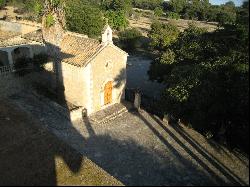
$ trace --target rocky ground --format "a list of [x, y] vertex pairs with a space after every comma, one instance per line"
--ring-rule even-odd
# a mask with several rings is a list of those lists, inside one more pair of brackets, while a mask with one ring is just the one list
[[58, 137], [58, 139], [68, 143], [72, 147], [100, 168], [126, 185], [249, 185], [249, 160], [248, 158], [228, 150], [212, 141], [209, 141], [201, 135], [193, 130], [177, 124], [168, 125], [160, 120], [159, 118], [144, 111], [137, 112], [132, 110], [125, 112], [115, 119], [104, 124], [93, 123], [91, 119], [85, 119], [73, 122], [67, 121], [60, 115], [50, 102], [46, 102], [42, 99], [26, 93], [22, 93], [10, 98], [11, 102], [36, 119], [40, 120], [40, 124]]

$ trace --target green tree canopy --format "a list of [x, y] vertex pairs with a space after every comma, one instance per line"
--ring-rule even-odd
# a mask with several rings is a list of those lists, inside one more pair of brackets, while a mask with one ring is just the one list
[[[184, 32], [180, 34], [166, 46], [157, 44], [160, 55], [151, 66], [149, 73], [151, 78], [159, 81], [165, 84], [166, 88], [162, 95], [159, 105], [163, 112], [172, 114], [190, 124], [196, 129], [205, 134], [209, 131], [216, 137], [221, 128], [225, 129], [225, 137], [230, 145], [239, 147], [249, 152], [248, 144], [249, 132], [249, 50], [249, 32], [247, 19], [248, 20], [247, 6], [238, 10], [236, 23], [224, 25], [224, 28], [211, 33], [209, 33], [204, 30], [191, 25]], [[151, 32], [159, 34], [153, 27]], [[160, 26], [157, 30], [161, 30]]]
[[67, 28], [71, 31], [86, 34], [91, 37], [95, 37], [100, 36], [105, 23], [104, 21], [104, 17], [99, 7], [98, 6], [94, 6], [90, 4], [87, 4], [80, 0], [75, 0], [73, 1], [67, 1], [67, 3], [65, 7], [66, 17], [66, 22]]
[[156, 21], [158, 22], [154, 22], [151, 26], [151, 30], [148, 35], [151, 40], [151, 46], [156, 49], [160, 50], [164, 50], [167, 47], [171, 45], [171, 43], [175, 41], [179, 34], [180, 33], [178, 29], [175, 25], [170, 24], [166, 24]]
[[121, 32], [120, 31], [118, 35], [119, 39], [120, 43], [121, 43], [121, 47], [128, 51], [133, 51], [138, 47], [140, 38], [142, 35], [140, 31], [134, 28], [130, 29], [127, 29]]
[[0, 10], [5, 4], [5, 0], [0, 0]]
[[158, 7], [162, 6], [163, 2], [163, 0], [133, 0], [132, 3], [134, 7], [144, 9], [154, 10], [157, 6]]

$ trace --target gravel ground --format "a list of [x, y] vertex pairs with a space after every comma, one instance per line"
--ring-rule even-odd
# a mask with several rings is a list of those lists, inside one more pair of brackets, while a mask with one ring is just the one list
[[[219, 145], [206, 139], [198, 133], [183, 126], [175, 125], [167, 125], [156, 117], [151, 115], [144, 111], [136, 112], [131, 111], [125, 113], [114, 120], [102, 125], [90, 123], [88, 119], [81, 120], [74, 122], [67, 122], [57, 113], [52, 104], [45, 103], [30, 95], [24, 94], [12, 98], [12, 102], [16, 104], [24, 110], [43, 122], [41, 123], [48, 128], [53, 133], [73, 147], [112, 176], [126, 185], [249, 185], [249, 159], [236, 154]], [[62, 128], [58, 127], [62, 124]]]
[[30, 186], [43, 185], [105, 185], [122, 185], [122, 183], [117, 180], [95, 164], [90, 160], [82, 155], [53, 134], [42, 127], [40, 123], [33, 119], [23, 111], [16, 107], [16, 105], [5, 100], [0, 100], [0, 151], [0, 186], [19, 185], [26, 185]]
[[140, 88], [141, 91], [148, 96], [153, 97], [158, 97], [165, 87], [164, 85], [157, 82], [151, 81], [149, 79], [148, 73], [147, 73], [150, 68], [151, 62], [152, 64], [152, 59], [142, 56], [136, 55], [132, 55], [128, 57], [127, 76], [127, 83], [126, 87], [129, 89], [131, 88], [135, 89], [136, 88]]

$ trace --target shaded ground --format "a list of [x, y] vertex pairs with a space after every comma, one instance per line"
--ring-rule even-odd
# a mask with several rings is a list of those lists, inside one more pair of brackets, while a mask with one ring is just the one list
[[[144, 111], [137, 112], [131, 111], [125, 113], [114, 120], [103, 125], [91, 123], [89, 119], [85, 119], [71, 123], [64, 120], [57, 111], [59, 111], [51, 104], [26, 93], [23, 93], [11, 98], [12, 102], [41, 121], [41, 123], [58, 137], [66, 142], [107, 172], [126, 185], [249, 185], [249, 162], [248, 158], [235, 154], [211, 141], [209, 141], [196, 132], [183, 126], [173, 124], [167, 125], [155, 116], [151, 115]], [[58, 127], [62, 124], [62, 128]]]
[[80, 154], [79, 153], [49, 132], [24, 112], [16, 108], [16, 106], [5, 100], [0, 100], [0, 162], [0, 185], [121, 185], [121, 183], [112, 177], [88, 159]]
[[137, 55], [131, 55], [128, 57], [127, 76], [127, 83], [126, 87], [130, 89], [140, 88], [141, 91], [148, 96], [153, 97], [159, 97], [161, 92], [165, 87], [164, 85], [159, 83], [155, 82], [149, 80], [148, 72], [150, 68], [151, 62], [152, 64], [152, 59], [143, 56]]

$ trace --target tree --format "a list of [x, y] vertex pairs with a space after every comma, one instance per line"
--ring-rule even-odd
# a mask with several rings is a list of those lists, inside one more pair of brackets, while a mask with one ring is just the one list
[[164, 13], [162, 8], [160, 7], [156, 7], [154, 10], [154, 15], [158, 17], [161, 17], [163, 14]]
[[166, 24], [158, 22], [154, 22], [151, 26], [151, 30], [148, 35], [151, 40], [151, 44], [150, 45], [155, 49], [159, 50], [163, 50], [167, 47], [171, 45], [171, 43], [175, 41], [179, 34], [180, 33], [178, 29], [175, 25], [170, 24]]
[[0, 0], [0, 9], [4, 7], [5, 3], [5, 0]]
[[163, 0], [133, 0], [132, 3], [134, 7], [144, 9], [154, 10], [157, 7], [159, 7], [163, 4]]
[[192, 25], [171, 42], [168, 46], [158, 45], [160, 53], [160, 57], [155, 59], [155, 62], [151, 65], [149, 73], [151, 78], [159, 81], [165, 84], [166, 88], [161, 97], [159, 105], [163, 113], [169, 113], [190, 124], [194, 128], [205, 135], [210, 131], [216, 139], [222, 136], [218, 133], [222, 128], [225, 131], [224, 136], [230, 146], [240, 148], [249, 153], [249, 145], [248, 141], [249, 135], [249, 56], [249, 36], [247, 19], [249, 19], [247, 9], [242, 7], [237, 13], [238, 18], [234, 24], [227, 24], [224, 28], [211, 33], [205, 31]]
[[142, 35], [140, 31], [134, 28], [130, 29], [127, 29], [121, 32], [119, 32], [118, 37], [119, 37], [119, 41], [121, 44], [122, 48], [123, 48], [128, 51], [133, 51], [138, 47], [139, 43], [139, 41]]
[[170, 0], [169, 3], [169, 10], [173, 12], [178, 13], [178, 14], [181, 13], [187, 4], [187, 0]]
[[106, 12], [105, 16], [108, 20], [109, 25], [115, 30], [124, 30], [128, 25], [128, 21], [126, 17], [125, 12], [121, 10], [122, 11], [116, 11], [110, 10]]
[[95, 37], [100, 36], [105, 23], [103, 17], [103, 15], [100, 9], [96, 6], [91, 5], [80, 0], [75, 0], [73, 1], [67, 1], [66, 4], [65, 8], [66, 16], [66, 22], [67, 28], [71, 31], [86, 34], [91, 37]]
[[123, 11], [128, 14], [131, 12], [132, 8], [132, 1], [130, 0], [104, 0], [103, 2], [102, 0], [101, 6], [102, 6], [104, 10], [108, 10], [119, 11]]
[[218, 21], [220, 25], [231, 24], [235, 23], [237, 14], [236, 15], [236, 10], [235, 6], [233, 2], [230, 2], [226, 3], [227, 4], [221, 6], [221, 9], [217, 16], [217, 21]]

